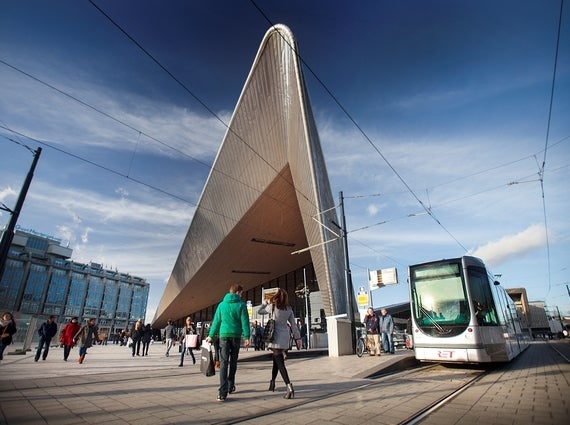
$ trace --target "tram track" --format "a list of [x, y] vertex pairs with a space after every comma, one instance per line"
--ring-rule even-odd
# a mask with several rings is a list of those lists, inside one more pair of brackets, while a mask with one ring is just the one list
[[[433, 386], [445, 379], [445, 374], [449, 372], [449, 381], [456, 380], [457, 384], [443, 395], [435, 398], [420, 408], [415, 407], [413, 414], [403, 409], [398, 420], [387, 422], [377, 422], [404, 425], [410, 425], [419, 423], [431, 413], [443, 406], [483, 377], [489, 371], [480, 369], [474, 370], [467, 366], [463, 369], [455, 365], [451, 368], [438, 364], [424, 364], [414, 369], [378, 375], [373, 378], [369, 382], [346, 389], [328, 392], [324, 392], [317, 397], [294, 399], [290, 404], [277, 408], [273, 408], [251, 415], [215, 422], [216, 425], [224, 425], [246, 423], [251, 424], [264, 423], [269, 415], [275, 420], [275, 415], [290, 415], [300, 411], [319, 409], [325, 409], [330, 406], [355, 403], [359, 405], [358, 410], [362, 409], [374, 415], [374, 409], [378, 410], [377, 414], [381, 414], [382, 408], [382, 392], [391, 392], [395, 386], [403, 386], [408, 385], [417, 387], [424, 384], [428, 387]], [[366, 397], [369, 394], [380, 394], [377, 398]], [[369, 402], [362, 406], [362, 399], [369, 399]], [[361, 422], [361, 418], [354, 417], [356, 423]], [[398, 413], [394, 413], [390, 415], [392, 419]], [[352, 402], [353, 397], [359, 400]], [[410, 400], [415, 397], [412, 393]], [[430, 393], [427, 388], [425, 393]]]
[[398, 423], [397, 425], [414, 425], [420, 423], [424, 419], [434, 412], [447, 404], [456, 397], [484, 377], [489, 371], [484, 371], [479, 374], [464, 384], [459, 388], [453, 391], [447, 395], [438, 400], [432, 404], [427, 406], [411, 415], [406, 419]]

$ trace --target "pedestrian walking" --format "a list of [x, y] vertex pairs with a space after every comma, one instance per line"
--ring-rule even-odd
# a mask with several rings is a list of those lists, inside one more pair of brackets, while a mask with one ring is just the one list
[[142, 338], [141, 336], [142, 348], [142, 356], [148, 356], [148, 352], [149, 348], [152, 338], [152, 331], [151, 324], [146, 324], [143, 329]]
[[261, 350], [262, 342], [263, 330], [260, 323], [256, 320], [252, 328], [252, 333], [254, 344], [254, 350], [257, 351]]
[[[35, 356], [34, 361], [37, 363], [41, 355], [43, 361], [45, 361], [48, 355], [51, 342], [52, 338], [57, 334], [57, 325], [55, 322], [56, 316], [50, 315], [47, 321], [42, 324], [38, 330], [39, 338], [38, 345]], [[43, 350], [43, 356], [42, 353], [42, 348]]]
[[387, 313], [387, 309], [381, 309], [380, 325], [380, 329], [382, 336], [382, 344], [384, 352], [387, 353], [394, 354], [394, 345], [393, 341], [394, 325], [393, 319], [391, 315]]
[[72, 349], [75, 344], [74, 337], [80, 329], [80, 326], [78, 322], [78, 317], [73, 317], [65, 326], [60, 335], [60, 342], [62, 343], [64, 350], [64, 361], [68, 361], [67, 360]]
[[13, 335], [17, 332], [17, 327], [16, 322], [11, 312], [5, 312], [0, 320], [0, 361], [3, 360], [3, 354], [7, 346], [11, 344], [13, 339]]
[[291, 334], [296, 342], [298, 350], [301, 346], [301, 342], [300, 331], [296, 323], [294, 314], [292, 309], [289, 305], [287, 292], [279, 287], [277, 291], [269, 300], [265, 300], [258, 312], [260, 314], [270, 314], [270, 318], [275, 319], [275, 324], [273, 340], [269, 342], [268, 347], [272, 352], [272, 358], [273, 362], [272, 369], [271, 378], [268, 391], [275, 391], [275, 380], [279, 372], [287, 388], [284, 398], [289, 399], [294, 397], [294, 389], [289, 377], [288, 372], [285, 365], [286, 353], [290, 346]]
[[308, 349], [308, 345], [307, 324], [303, 322], [300, 318], [297, 322], [298, 327], [299, 327], [301, 338], [301, 348], [304, 349]]
[[237, 363], [242, 337], [244, 338], [244, 346], [249, 347], [250, 332], [249, 319], [246, 303], [240, 299], [244, 288], [238, 284], [232, 284], [227, 293], [217, 308], [206, 341], [211, 342], [216, 335], [219, 336], [220, 350], [220, 367], [219, 376], [220, 382], [218, 393], [217, 400], [221, 402], [225, 401], [228, 395], [236, 391], [235, 380], [237, 369]]
[[172, 320], [168, 320], [167, 325], [164, 330], [164, 337], [166, 345], [166, 349], [165, 356], [169, 358], [169, 352], [172, 347], [176, 337], [174, 324], [173, 324]]
[[180, 332], [178, 340], [179, 340], [181, 353], [179, 367], [183, 367], [183, 360], [187, 350], [188, 354], [192, 357], [193, 365], [196, 361], [193, 351], [196, 345], [196, 342], [191, 342], [194, 337], [197, 342], [197, 337], [196, 329], [192, 321], [191, 317], [186, 317], [185, 321], [185, 325]]
[[90, 318], [87, 323], [82, 327], [74, 337], [74, 340], [79, 348], [79, 356], [78, 363], [81, 364], [84, 362], [85, 357], [87, 353], [87, 349], [97, 342], [99, 338], [98, 333], [98, 329], [96, 325], [96, 318]]
[[134, 324], [132, 328], [131, 334], [132, 344], [132, 357], [136, 356], [134, 355], [140, 356], [140, 350], [143, 332], [144, 332], [144, 326], [141, 319], [138, 319]]

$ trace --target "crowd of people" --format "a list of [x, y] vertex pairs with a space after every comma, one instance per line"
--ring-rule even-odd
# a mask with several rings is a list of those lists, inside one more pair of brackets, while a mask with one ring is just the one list
[[[284, 398], [289, 399], [295, 396], [294, 388], [286, 366], [287, 353], [293, 347], [299, 349], [308, 349], [307, 325], [300, 319], [296, 319], [285, 290], [278, 288], [269, 299], [264, 300], [258, 311], [258, 315], [267, 316], [273, 324], [271, 338], [267, 337], [265, 329], [259, 321], [250, 322], [246, 304], [242, 299], [243, 287], [238, 284], [232, 284], [216, 309], [214, 317], [208, 329], [198, 329], [190, 317], [186, 317], [183, 327], [178, 331], [173, 321], [169, 320], [161, 336], [165, 347], [165, 356], [169, 357], [173, 347], [178, 344], [180, 356], [179, 367], [183, 367], [185, 356], [189, 356], [196, 365], [196, 358], [193, 351], [199, 349], [203, 338], [214, 347], [216, 368], [218, 368], [219, 382], [217, 400], [223, 402], [236, 390], [237, 362], [242, 343], [246, 348], [252, 345], [256, 351], [261, 350], [271, 350], [272, 365], [268, 391], [275, 392], [277, 375], [280, 375], [286, 388]], [[60, 343], [63, 348], [63, 359], [67, 361], [73, 347], [77, 346], [79, 350], [78, 364], [82, 364], [90, 347], [100, 341], [95, 318], [89, 318], [82, 327], [77, 317], [73, 317], [64, 327], [60, 333]], [[380, 355], [382, 351], [393, 354], [394, 350], [393, 335], [394, 331], [394, 321], [384, 308], [379, 317], [371, 306], [364, 317], [368, 346], [370, 355]], [[124, 330], [116, 337], [115, 343], [128, 346], [132, 357], [139, 356], [148, 356], [149, 347], [154, 340], [152, 327], [140, 319], [135, 322], [130, 330]], [[56, 316], [51, 316], [38, 329], [39, 340], [34, 359], [37, 363], [40, 358], [45, 361], [48, 355], [51, 341], [57, 334]], [[0, 321], [0, 361], [6, 348], [12, 341], [12, 336], [17, 330], [16, 321], [11, 313], [5, 312]]]

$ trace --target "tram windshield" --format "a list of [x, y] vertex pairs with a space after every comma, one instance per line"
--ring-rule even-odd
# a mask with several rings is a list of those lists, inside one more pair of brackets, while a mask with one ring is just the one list
[[439, 263], [412, 267], [410, 271], [413, 307], [413, 312], [417, 325], [425, 332], [432, 335], [445, 336], [453, 336], [462, 333], [470, 322], [470, 310], [468, 306], [467, 295], [465, 284], [462, 274], [461, 263]]

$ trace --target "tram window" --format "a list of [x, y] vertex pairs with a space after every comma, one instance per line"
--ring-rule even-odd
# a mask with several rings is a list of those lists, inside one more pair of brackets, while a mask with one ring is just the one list
[[483, 326], [488, 325], [498, 325], [497, 317], [494, 303], [488, 278], [485, 270], [477, 267], [470, 267], [468, 270], [469, 284], [471, 292], [473, 310], [477, 320], [478, 324]]

